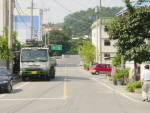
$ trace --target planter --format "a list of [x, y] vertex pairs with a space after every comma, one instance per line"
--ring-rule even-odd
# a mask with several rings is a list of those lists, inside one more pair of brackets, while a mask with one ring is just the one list
[[113, 81], [113, 84], [116, 85], [117, 85], [117, 81]]
[[117, 80], [117, 84], [120, 85], [122, 85], [122, 80]]
[[88, 71], [89, 71], [89, 67], [85, 67], [84, 69]]

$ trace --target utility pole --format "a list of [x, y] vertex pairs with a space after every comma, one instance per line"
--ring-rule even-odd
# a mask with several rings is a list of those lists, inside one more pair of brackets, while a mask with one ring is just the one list
[[30, 32], [31, 37], [30, 35], [31, 40], [33, 40], [33, 0], [31, 0], [31, 21], [30, 19], [31, 23], [31, 32], [30, 30], [31, 34]]
[[99, 44], [100, 46], [99, 45], [100, 49], [100, 63], [102, 63], [102, 34], [101, 29], [102, 19], [102, 15], [101, 4], [101, 0], [100, 1], [99, 14], [100, 14], [99, 19], [99, 37], [100, 35], [99, 40]]
[[13, 40], [12, 37], [13, 39], [12, 35], [13, 21], [12, 23], [13, 19], [12, 16], [13, 18], [13, 4], [12, 0], [9, 0], [9, 22], [8, 35], [8, 46], [10, 53], [9, 66], [8, 65], [9, 69], [9, 70], [12, 74], [13, 72], [13, 57], [12, 46], [12, 42]]
[[[123, 70], [124, 66], [124, 56], [121, 54], [121, 67]], [[124, 16], [124, 12], [122, 12], [122, 18]], [[122, 53], [122, 47], [121, 49], [121, 53]]]
[[95, 9], [96, 17], [96, 27], [97, 31], [96, 38], [96, 47], [97, 45], [96, 50], [96, 63], [98, 63], [98, 9], [99, 11], [98, 7], [98, 5]]
[[50, 34], [49, 29], [50, 25], [49, 27], [49, 20], [48, 22], [48, 39], [47, 37], [48, 41], [48, 46], [49, 44], [49, 38]]

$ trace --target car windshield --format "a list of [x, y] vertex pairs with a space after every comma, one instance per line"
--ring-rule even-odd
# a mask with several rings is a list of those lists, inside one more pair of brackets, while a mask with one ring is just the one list
[[27, 50], [22, 50], [21, 59], [22, 62], [32, 62], [36, 61], [43, 62], [47, 62], [48, 58], [47, 49], [25, 49]]
[[8, 72], [6, 68], [0, 68], [0, 76], [8, 75]]

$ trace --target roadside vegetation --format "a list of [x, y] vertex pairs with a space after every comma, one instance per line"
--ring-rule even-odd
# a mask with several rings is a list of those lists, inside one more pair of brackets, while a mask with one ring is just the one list
[[[113, 22], [108, 28], [109, 39], [112, 40], [117, 40], [117, 42], [115, 45], [115, 46], [117, 49], [117, 54], [121, 56], [122, 55], [124, 56], [124, 60], [127, 61], [134, 61], [134, 66], [136, 66], [136, 63], [140, 63], [144, 62], [149, 59], [150, 53], [149, 49], [148, 48], [148, 44], [146, 44], [145, 40], [150, 38], [149, 29], [150, 31], [150, 24], [149, 20], [150, 16], [150, 8], [142, 7], [138, 8], [134, 8], [131, 4], [130, 0], [125, 0], [125, 3], [127, 8], [127, 12], [122, 16], [123, 15], [116, 17], [115, 18]], [[139, 5], [141, 2], [141, 0], [139, 0]], [[134, 75], [135, 80], [136, 79], [136, 75]]]

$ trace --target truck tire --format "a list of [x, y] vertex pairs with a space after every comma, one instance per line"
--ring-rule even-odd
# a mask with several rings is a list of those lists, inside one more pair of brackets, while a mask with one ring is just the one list
[[52, 67], [50, 72], [51, 78], [55, 78], [55, 69], [56, 68]]
[[26, 77], [24, 76], [22, 76], [22, 81], [26, 81]]
[[50, 81], [51, 77], [48, 75], [46, 75], [46, 80], [49, 81]]

